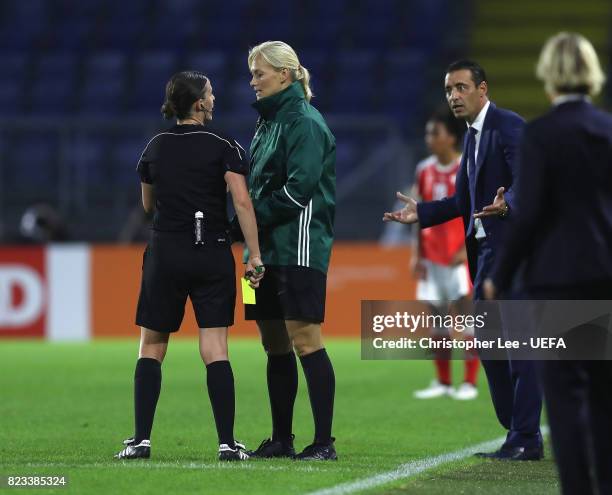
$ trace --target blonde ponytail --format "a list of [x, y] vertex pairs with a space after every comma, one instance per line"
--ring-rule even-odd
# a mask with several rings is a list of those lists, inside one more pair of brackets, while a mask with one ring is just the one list
[[313, 96], [313, 94], [310, 85], [310, 74], [308, 70], [303, 66], [299, 66], [296, 71], [296, 75], [294, 79], [295, 80], [299, 81], [302, 86], [305, 96], [306, 100], [310, 102]]

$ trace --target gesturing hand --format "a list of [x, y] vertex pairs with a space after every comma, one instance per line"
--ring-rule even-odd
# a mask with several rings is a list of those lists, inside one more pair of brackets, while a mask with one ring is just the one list
[[491, 216], [498, 216], [505, 217], [508, 211], [508, 207], [503, 194], [505, 190], [504, 186], [497, 189], [496, 195], [493, 200], [493, 203], [484, 207], [481, 212], [474, 213], [474, 218], [479, 218]]
[[397, 198], [406, 204], [402, 209], [394, 212], [385, 212], [383, 218], [384, 222], [394, 221], [406, 224], [410, 224], [418, 222], [417, 203], [413, 198], [406, 196], [399, 192], [396, 193]]

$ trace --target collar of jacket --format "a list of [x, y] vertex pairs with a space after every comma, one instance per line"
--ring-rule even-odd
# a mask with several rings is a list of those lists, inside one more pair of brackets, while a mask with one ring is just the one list
[[300, 101], [305, 99], [304, 93], [300, 82], [296, 81], [285, 89], [277, 93], [267, 97], [262, 98], [254, 102], [252, 105], [258, 112], [262, 118], [269, 120], [274, 118], [276, 114], [282, 111], [283, 107], [287, 107], [291, 103]]

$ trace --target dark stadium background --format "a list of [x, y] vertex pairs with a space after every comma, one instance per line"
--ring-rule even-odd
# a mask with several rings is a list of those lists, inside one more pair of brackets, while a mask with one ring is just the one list
[[266, 39], [281, 39], [294, 46], [304, 66], [311, 70], [316, 105], [326, 117], [337, 138], [338, 207], [337, 238], [345, 240], [375, 240], [381, 232], [380, 214], [393, 203], [393, 192], [410, 184], [415, 163], [423, 156], [422, 130], [427, 114], [443, 101], [442, 80], [446, 64], [462, 55], [477, 58], [489, 72], [492, 99], [530, 118], [546, 108], [546, 100], [532, 73], [540, 45], [550, 34], [564, 27], [579, 30], [593, 41], [607, 67], [610, 51], [609, 8], [605, 0], [569, 1], [531, 2], [416, 0], [301, 0], [278, 2], [254, 0], [130, 0], [4, 0], [0, 7], [0, 242], [24, 240], [19, 224], [27, 207], [44, 203], [52, 207], [66, 225], [60, 239], [103, 241], [144, 238], [142, 232], [127, 225], [131, 213], [138, 220], [139, 186], [134, 165], [149, 136], [166, 125], [159, 113], [165, 83], [175, 70], [198, 69], [210, 75], [216, 94], [215, 125], [226, 130], [248, 147], [256, 118], [246, 62], [248, 48]]

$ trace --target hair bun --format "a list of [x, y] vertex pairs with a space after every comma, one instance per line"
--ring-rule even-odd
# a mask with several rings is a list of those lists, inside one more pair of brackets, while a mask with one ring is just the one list
[[167, 100], [168, 101], [165, 101], [161, 108], [161, 112], [165, 119], [170, 119], [177, 115], [176, 109], [174, 105], [171, 101]]

